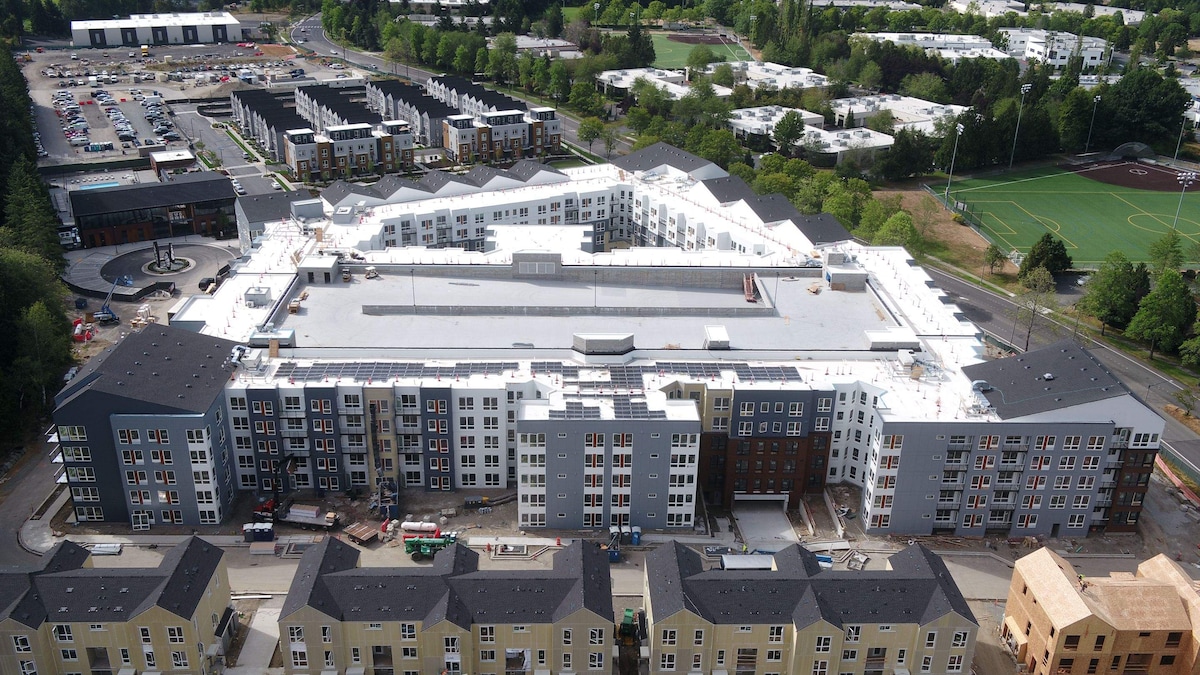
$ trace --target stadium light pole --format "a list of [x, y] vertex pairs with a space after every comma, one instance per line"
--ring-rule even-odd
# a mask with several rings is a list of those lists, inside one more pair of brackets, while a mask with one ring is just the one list
[[1086, 144], [1085, 145], [1085, 154], [1087, 154], [1090, 148], [1090, 142], [1094, 126], [1094, 122], [1099, 102], [1101, 101], [1101, 95], [1097, 94], [1094, 98], [1094, 106]]
[[945, 198], [947, 206], [950, 207], [950, 202], [949, 193], [951, 185], [956, 157], [957, 149], [959, 140], [965, 128], [960, 122], [956, 126], [956, 136], [953, 148], [952, 158], [947, 185], [945, 193]]
[[1181, 195], [1171, 230], [1176, 230], [1177, 225], [1183, 201], [1187, 188], [1193, 184], [1197, 178], [1197, 173], [1188, 171], [1190, 172], [1183, 172], [1177, 175], [1177, 179], [1182, 186]]
[[1194, 106], [1194, 100], [1188, 100], [1184, 107], [1184, 114], [1176, 150], [1174, 156], [1173, 161], [1177, 161], [1179, 153], [1181, 148], [1182, 140], [1186, 126], [1186, 112]]
[[1026, 95], [1032, 88], [1032, 84], [1028, 84], [1021, 85], [1021, 98], [1019, 108], [1017, 124], [1015, 129], [1012, 150], [1010, 154], [1009, 170], [1011, 171], [1015, 155], [1021, 119], [1023, 112], [1023, 105]]

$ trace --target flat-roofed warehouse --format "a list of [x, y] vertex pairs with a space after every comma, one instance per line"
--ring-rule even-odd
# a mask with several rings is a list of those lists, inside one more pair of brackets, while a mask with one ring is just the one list
[[241, 40], [241, 23], [228, 12], [197, 12], [189, 13], [136, 14], [124, 19], [119, 18], [71, 21], [72, 44], [77, 47], [95, 47], [99, 48], [119, 46], [193, 44], [218, 43]]

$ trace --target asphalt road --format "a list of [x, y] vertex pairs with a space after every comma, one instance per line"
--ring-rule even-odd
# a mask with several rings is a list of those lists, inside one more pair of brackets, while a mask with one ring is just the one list
[[[1107, 369], [1120, 380], [1138, 397], [1158, 411], [1168, 404], [1177, 404], [1172, 395], [1183, 387], [1178, 383], [1159, 374], [1135, 359], [1075, 332], [1073, 325], [1061, 324], [1040, 316], [1035, 324], [1030, 341], [1030, 348], [1041, 347], [1062, 339], [1076, 336]], [[985, 331], [1003, 342], [1024, 346], [1024, 328], [1014, 326], [1016, 306], [1007, 298], [927, 266], [927, 271], [941, 289], [953, 298], [963, 313]], [[1162, 437], [1164, 443], [1200, 474], [1200, 436], [1160, 411], [1166, 423]], [[1069, 306], [1083, 294], [1073, 287], [1060, 292], [1060, 305]]]
[[[321, 55], [342, 58], [349, 63], [363, 67], [375, 69], [381, 72], [393, 72], [397, 74], [403, 69], [407, 76], [416, 83], [422, 84], [430, 78], [441, 74], [415, 67], [389, 63], [379, 56], [351, 49], [348, 53], [344, 53], [343, 47], [330, 40], [322, 27], [320, 13], [293, 24], [290, 34], [290, 41], [294, 43], [307, 40], [303, 46]], [[578, 141], [578, 122], [564, 115], [559, 114], [563, 129], [563, 141], [584, 149], [587, 145]], [[614, 152], [623, 153], [631, 150], [631, 144], [620, 138]], [[542, 104], [525, 101], [534, 106]], [[524, 101], [519, 95], [513, 97]], [[512, 96], [512, 92], [503, 92]]]
[[25, 551], [18, 543], [18, 531], [22, 525], [49, 494], [54, 486], [54, 465], [49, 462], [49, 455], [53, 446], [39, 439], [38, 443], [29, 449], [0, 485], [0, 561], [0, 565], [25, 565], [37, 561], [38, 557]]

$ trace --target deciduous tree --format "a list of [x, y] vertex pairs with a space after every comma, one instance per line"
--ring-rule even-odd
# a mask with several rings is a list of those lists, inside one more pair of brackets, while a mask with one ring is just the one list
[[1180, 273], [1174, 269], [1168, 269], [1158, 276], [1154, 289], [1142, 300], [1136, 313], [1125, 332], [1126, 336], [1148, 343], [1149, 347], [1149, 357], [1152, 361], [1156, 350], [1172, 351], [1182, 343], [1196, 316], [1195, 302]]

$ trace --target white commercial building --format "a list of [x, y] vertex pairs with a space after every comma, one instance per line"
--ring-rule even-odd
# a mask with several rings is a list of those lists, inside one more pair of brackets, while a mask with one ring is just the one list
[[[1031, 12], [1025, 10], [1025, 3], [1018, 0], [950, 0], [947, 7], [961, 13], [971, 13], [991, 18], [1012, 14], [1022, 17], [1028, 16]], [[1109, 16], [1120, 14], [1124, 25], [1136, 26], [1144, 20], [1145, 11], [1108, 6], [1101, 4], [1090, 5], [1071, 2], [1048, 2], [1037, 6], [1045, 7], [1046, 13], [1051, 14], [1062, 11], [1077, 12], [1084, 15], [1090, 10], [1094, 16]]]
[[[736, 82], [743, 82], [752, 88], [767, 87], [775, 89], [796, 88], [823, 88], [828, 86], [828, 78], [808, 68], [785, 66], [777, 63], [757, 61], [737, 61], [726, 63], [732, 67]], [[707, 66], [704, 72], [710, 74], [723, 63], [712, 63]]]
[[77, 47], [101, 47], [220, 43], [242, 40], [241, 23], [228, 12], [202, 12], [193, 13], [135, 14], [126, 19], [111, 19], [71, 21], [72, 44]]
[[877, 42], [889, 42], [899, 45], [921, 48], [928, 53], [934, 53], [955, 64], [962, 59], [979, 58], [1006, 59], [1011, 57], [1006, 53], [994, 48], [989, 40], [981, 36], [961, 34], [876, 32], [874, 33], [858, 33], [855, 37], [862, 37]]
[[[677, 100], [688, 94], [690, 90], [687, 80], [686, 72], [681, 70], [670, 70], [648, 67], [604, 71], [596, 75], [597, 82], [601, 84], [606, 95], [620, 95], [628, 93], [637, 80], [645, 80], [653, 84], [671, 98]], [[713, 85], [714, 91], [718, 97], [728, 97], [733, 91], [728, 87]]]
[[1100, 67], [1108, 63], [1111, 56], [1111, 52], [1108, 42], [1100, 38], [1080, 36], [1070, 33], [1027, 28], [1000, 28], [999, 31], [1008, 37], [1007, 53], [1014, 57], [1027, 60], [1037, 60], [1055, 67], [1065, 66], [1071, 57], [1077, 55], [1083, 59], [1084, 69]]
[[865, 128], [827, 130], [811, 126], [805, 128], [805, 133], [798, 142], [807, 152], [830, 156], [838, 166], [848, 159], [856, 160], [873, 157], [880, 151], [890, 148], [895, 143], [892, 136]]
[[917, 98], [893, 94], [879, 95], [838, 99], [830, 101], [835, 117], [835, 125], [852, 128], [865, 126], [868, 119], [886, 111], [891, 113], [894, 123], [894, 131], [903, 128], [921, 131], [928, 135], [934, 134], [939, 120], [958, 116], [968, 108], [952, 104], [939, 104]]
[[774, 132], [775, 127], [788, 112], [796, 112], [801, 118], [805, 126], [821, 127], [825, 121], [822, 115], [797, 108], [789, 108], [781, 106], [762, 106], [758, 107], [736, 109], [731, 112], [729, 123], [736, 137], [740, 139], [746, 139], [760, 137], [773, 142]]

